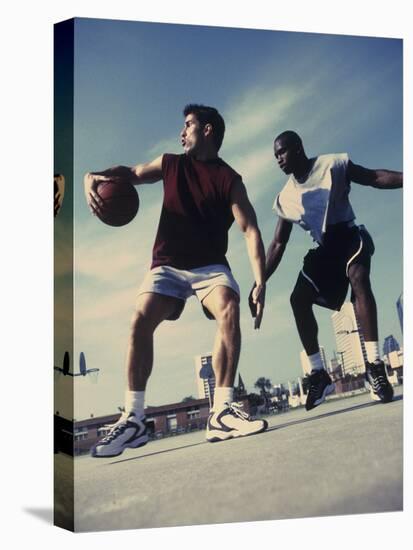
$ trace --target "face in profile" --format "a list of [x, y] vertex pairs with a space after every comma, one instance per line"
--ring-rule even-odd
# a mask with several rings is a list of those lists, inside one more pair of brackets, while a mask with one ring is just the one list
[[56, 217], [62, 205], [63, 201], [65, 186], [65, 180], [64, 176], [60, 174], [56, 174], [54, 177], [54, 217]]
[[195, 155], [199, 152], [202, 147], [204, 137], [202, 132], [200, 123], [194, 114], [190, 113], [185, 117], [184, 127], [181, 132], [181, 143], [184, 149], [184, 152], [188, 155]]

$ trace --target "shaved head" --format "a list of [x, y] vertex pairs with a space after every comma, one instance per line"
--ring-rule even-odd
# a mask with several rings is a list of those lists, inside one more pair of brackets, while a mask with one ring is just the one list
[[277, 136], [274, 141], [274, 154], [280, 168], [284, 173], [289, 174], [293, 173], [298, 174], [304, 171], [305, 166], [307, 166], [308, 162], [300, 136], [295, 132], [291, 130], [287, 130]]
[[299, 135], [295, 132], [291, 130], [286, 130], [288, 131], [285, 131], [280, 134], [275, 138], [274, 143], [277, 141], [282, 141], [283, 144], [288, 147], [293, 147], [297, 146], [299, 147], [303, 147], [302, 141]]

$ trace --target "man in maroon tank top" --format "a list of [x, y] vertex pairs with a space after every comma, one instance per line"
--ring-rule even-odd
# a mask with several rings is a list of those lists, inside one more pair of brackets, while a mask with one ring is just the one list
[[266, 420], [253, 420], [233, 400], [233, 388], [240, 350], [240, 337], [239, 289], [227, 262], [228, 231], [235, 219], [245, 236], [248, 254], [256, 284], [252, 298], [256, 306], [255, 328], [260, 328], [265, 298], [265, 253], [255, 214], [240, 176], [218, 156], [225, 132], [224, 120], [216, 109], [200, 105], [187, 105], [184, 110], [185, 123], [180, 137], [184, 151], [182, 155], [164, 154], [151, 162], [133, 167], [118, 166], [104, 171], [86, 174], [84, 179], [86, 199], [93, 214], [98, 214], [103, 203], [97, 192], [97, 185], [106, 178], [121, 184], [130, 183], [137, 185], [163, 180], [164, 198], [158, 229], [153, 249], [152, 265], [138, 292], [137, 306], [130, 335], [127, 364], [128, 387], [125, 396], [125, 411], [106, 437], [99, 441], [91, 451], [94, 457], [117, 456], [127, 447], [136, 448], [148, 443], [144, 412], [145, 388], [152, 369], [153, 357], [153, 334], [162, 321], [178, 319], [188, 298], [192, 295], [197, 296], [207, 317], [216, 320], [217, 330], [213, 353], [213, 368], [216, 380], [214, 402], [208, 420], [206, 438], [211, 442], [258, 433], [267, 429]]

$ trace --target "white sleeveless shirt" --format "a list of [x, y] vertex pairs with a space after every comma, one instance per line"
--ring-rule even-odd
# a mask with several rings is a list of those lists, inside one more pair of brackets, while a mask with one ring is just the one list
[[349, 201], [350, 181], [347, 175], [347, 169], [349, 158], [346, 153], [336, 154], [321, 155], [316, 158], [312, 168], [304, 183], [299, 183], [292, 174], [284, 187], [276, 197], [273, 208], [280, 217], [301, 226], [305, 231], [309, 232], [314, 240], [321, 244], [327, 226], [343, 222], [351, 222], [356, 218]]

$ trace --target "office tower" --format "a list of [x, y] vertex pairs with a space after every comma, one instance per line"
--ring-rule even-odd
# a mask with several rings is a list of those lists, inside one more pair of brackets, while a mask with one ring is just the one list
[[398, 342], [393, 335], [390, 335], [385, 338], [383, 346], [383, 355], [388, 355], [392, 352], [400, 350], [400, 346]]
[[397, 310], [400, 324], [402, 333], [403, 333], [403, 292], [399, 297], [396, 303]]
[[345, 302], [342, 307], [341, 310], [332, 314], [332, 323], [336, 341], [337, 351], [342, 367], [343, 375], [350, 374], [358, 374], [365, 371], [365, 363], [364, 340], [357, 322], [352, 302]]
[[212, 353], [206, 353], [208, 354], [200, 355], [195, 357], [195, 365], [198, 393], [198, 398], [208, 398], [211, 406], [213, 402], [214, 393], [216, 382], [214, 374], [212, 367]]

